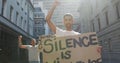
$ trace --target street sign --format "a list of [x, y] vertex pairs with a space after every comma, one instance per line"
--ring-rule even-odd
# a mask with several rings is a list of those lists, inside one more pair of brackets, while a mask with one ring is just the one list
[[101, 53], [98, 50], [98, 48], [101, 46], [99, 46], [97, 37], [95, 32], [90, 32], [92, 33], [86, 33], [78, 35], [72, 36], [60, 37], [56, 37], [52, 35], [45, 36], [41, 36], [40, 39], [42, 47], [41, 52], [42, 52], [43, 62], [44, 63], [102, 63], [101, 57]]

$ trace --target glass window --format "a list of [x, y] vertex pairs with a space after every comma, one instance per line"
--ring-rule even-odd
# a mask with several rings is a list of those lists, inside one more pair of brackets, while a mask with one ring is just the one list
[[119, 19], [120, 18], [120, 14], [119, 10], [120, 12], [119, 3], [118, 3], [115, 5], [116, 9], [117, 18]]
[[10, 20], [12, 20], [13, 8], [11, 5], [10, 10]]
[[17, 24], [18, 20], [19, 13], [17, 11], [16, 14], [16, 19], [15, 24]]
[[98, 19], [99, 31], [101, 30], [101, 26], [100, 19], [99, 17]]
[[3, 14], [5, 9], [6, 1], [7, 0], [2, 0], [2, 16]]
[[106, 24], [106, 25], [110, 25], [109, 24], [108, 12], [105, 12]]

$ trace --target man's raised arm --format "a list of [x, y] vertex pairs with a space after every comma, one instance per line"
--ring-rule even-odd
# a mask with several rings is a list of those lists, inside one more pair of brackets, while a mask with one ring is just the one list
[[51, 20], [53, 13], [57, 5], [59, 5], [59, 4], [58, 0], [55, 0], [55, 1], [52, 6], [52, 7], [49, 11], [46, 17], [46, 22], [47, 20], [48, 25], [52, 31], [52, 32], [56, 33], [56, 27]]
[[22, 36], [20, 36], [22, 35], [18, 36], [18, 40], [19, 48], [27, 49], [27, 46], [22, 44]]

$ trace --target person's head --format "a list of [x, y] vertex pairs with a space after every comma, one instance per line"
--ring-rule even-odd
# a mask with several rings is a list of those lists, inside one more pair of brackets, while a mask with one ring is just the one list
[[34, 46], [36, 45], [36, 41], [33, 37], [31, 40], [31, 45]]
[[64, 24], [67, 30], [72, 30], [73, 21], [73, 17], [72, 14], [68, 13], [66, 13], [63, 18], [64, 22]]

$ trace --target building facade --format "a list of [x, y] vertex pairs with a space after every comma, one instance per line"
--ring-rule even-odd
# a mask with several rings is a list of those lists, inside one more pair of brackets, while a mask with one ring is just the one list
[[35, 25], [34, 26], [34, 34], [36, 39], [40, 38], [39, 37], [39, 36], [44, 35], [45, 35], [45, 16], [43, 12], [42, 12], [40, 7], [35, 7], [34, 16]]
[[16, 38], [20, 35], [23, 35], [24, 40], [23, 38], [24, 45], [25, 44], [30, 44], [29, 41], [30, 43], [30, 38], [34, 37], [33, 36], [33, 23], [34, 25], [33, 16], [33, 11], [34, 9], [32, 4], [30, 0], [0, 0], [0, 63], [27, 63], [28, 61], [27, 51], [19, 48], [18, 45], [18, 38]]
[[81, 31], [82, 33], [91, 32], [97, 32], [97, 33], [99, 40], [99, 41], [103, 48], [102, 49], [102, 58], [103, 62], [101, 63], [116, 63], [120, 62], [120, 45], [119, 47], [120, 43], [120, 32], [119, 34], [120, 30], [120, 0], [81, 0], [81, 3], [80, 3], [78, 11], [80, 15], [81, 15], [79, 19], [80, 21]]
[[41, 0], [34, 0], [34, 9], [35, 7], [34, 12], [34, 23], [35, 21], [34, 26], [34, 37], [37, 39], [39, 39], [39, 36], [44, 35], [45, 35], [45, 14], [43, 13], [42, 6], [43, 5]]

